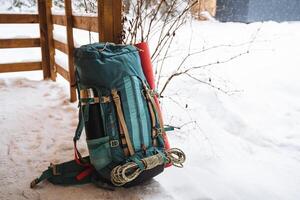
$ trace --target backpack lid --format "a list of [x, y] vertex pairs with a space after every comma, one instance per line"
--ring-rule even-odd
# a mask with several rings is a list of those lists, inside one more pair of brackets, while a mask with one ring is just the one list
[[106, 88], [110, 89], [117, 88], [124, 76], [136, 76], [144, 81], [146, 80], [142, 70], [141, 64], [137, 47], [130, 45], [118, 45], [111, 43], [93, 43], [95, 44], [84, 45], [79, 48], [76, 48], [74, 52], [74, 57], [75, 65], [78, 77], [81, 85], [90, 86], [94, 86]]

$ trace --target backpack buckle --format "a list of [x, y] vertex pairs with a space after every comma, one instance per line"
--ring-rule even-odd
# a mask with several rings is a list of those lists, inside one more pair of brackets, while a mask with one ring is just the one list
[[115, 147], [119, 146], [119, 141], [117, 140], [110, 140], [110, 145], [111, 147]]
[[157, 96], [158, 98], [158, 92], [154, 89], [150, 89], [149, 92], [149, 94], [153, 97]]
[[95, 97], [91, 98], [82, 98], [80, 99], [81, 103], [81, 105], [94, 104], [96, 104], [100, 102], [99, 98], [98, 97]]
[[147, 99], [146, 96], [146, 92], [145, 88], [141, 90], [141, 93], [144, 99], [146, 100]]
[[154, 89], [152, 89], [145, 87], [144, 89], [146, 93], [147, 93], [152, 97], [156, 97], [154, 96], [158, 97], [159, 96], [158, 92]]
[[86, 88], [88, 89], [84, 89], [80, 90], [80, 97], [83, 98], [94, 98], [95, 97], [94, 92], [92, 88]]
[[101, 96], [100, 103], [107, 103], [111, 102], [111, 100], [110, 96]]
[[163, 135], [161, 134], [163, 133], [161, 128], [154, 127], [156, 128], [154, 128], [155, 130], [155, 134], [156, 132], [155, 137], [158, 137], [159, 135]]
[[62, 174], [58, 172], [57, 165], [55, 165], [52, 163], [50, 163], [50, 168], [52, 168], [52, 172], [54, 176], [57, 176]]

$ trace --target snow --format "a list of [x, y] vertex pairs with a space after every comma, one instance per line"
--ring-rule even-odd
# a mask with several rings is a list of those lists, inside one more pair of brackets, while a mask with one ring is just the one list
[[[30, 62], [36, 62], [41, 61], [41, 53], [40, 48], [22, 48], [14, 49], [16, 48], [13, 48], [9, 49], [0, 49], [0, 63], [9, 63]], [[15, 39], [26, 38], [39, 38], [40, 36], [39, 29], [39, 25], [37, 24], [1, 24], [0, 27], [0, 39], [7, 39], [11, 38]]]
[[[74, 40], [74, 46], [76, 47], [80, 47], [81, 45], [98, 42], [98, 33], [95, 32], [91, 32], [90, 31], [91, 35], [90, 37], [89, 32], [84, 30], [73, 28]], [[65, 43], [67, 42], [66, 31], [66, 27], [64, 26], [58, 25], [54, 25], [54, 29], [53, 33], [54, 39], [59, 41], [63, 43]]]
[[[163, 176], [158, 177], [158, 181], [164, 185], [168, 185], [168, 191], [178, 199], [188, 198], [195, 199], [299, 199], [300, 195], [299, 153], [300, 107], [300, 97], [297, 92], [300, 88], [299, 79], [299, 63], [300, 63], [298, 46], [300, 39], [296, 30], [300, 28], [300, 23], [283, 23], [279, 24], [274, 22], [249, 24], [227, 23], [222, 24], [209, 22], [200, 24], [194, 28], [194, 35], [204, 35], [205, 43], [207, 47], [219, 44], [231, 44], [251, 41], [252, 34], [260, 28], [255, 42], [246, 48], [250, 53], [224, 64], [193, 72], [203, 80], [211, 78], [213, 83], [222, 88], [237, 89], [242, 91], [232, 95], [227, 95], [221, 92], [212, 90], [186, 77], [175, 80], [168, 90], [164, 103], [164, 113], [169, 117], [167, 123], [184, 124], [190, 121], [197, 121], [181, 130], [179, 143], [190, 158], [186, 165], [185, 170], [171, 169]], [[217, 60], [222, 60], [239, 52], [244, 52], [246, 47], [242, 46], [237, 49], [232, 47], [220, 48], [210, 54], [198, 55], [189, 65], [199, 65]], [[200, 44], [192, 41], [192, 44], [198, 45]], [[170, 141], [176, 140], [174, 135]], [[230, 81], [229, 84], [223, 81], [224, 80]], [[180, 189], [179, 185], [186, 186]], [[187, 103], [189, 108], [184, 108]], [[181, 35], [187, 35], [184, 31]], [[168, 97], [172, 97], [171, 101]]]
[[[84, 30], [73, 28], [74, 42], [74, 46], [77, 48], [81, 46], [81, 45], [98, 42], [98, 33], [94, 32], [89, 32]], [[64, 26], [58, 25], [54, 25], [53, 35], [54, 39], [61, 42], [67, 44], [66, 27]], [[55, 50], [55, 60], [57, 63], [58, 64], [67, 70], [68, 70], [68, 59], [67, 55], [62, 52], [58, 50]]]
[[57, 64], [61, 66], [68, 71], [68, 65], [69, 67], [68, 60], [68, 56], [64, 53], [56, 49], [55, 52], [55, 60]]
[[20, 48], [14, 49], [16, 48], [13, 48], [9, 49], [0, 49], [0, 63], [11, 63], [30, 62], [37, 62], [41, 61], [41, 52], [40, 48]]
[[[9, 14], [21, 12], [25, 14], [26, 13], [37, 13], [37, 6], [35, 6], [36, 2], [33, 0], [13, 1], [15, 0], [1, 0], [0, 3], [0, 12], [3, 13], [11, 13]], [[19, 4], [19, 6], [16, 5]]]
[[16, 24], [1, 24], [0, 38], [3, 39], [13, 38], [17, 39], [24, 38], [39, 38], [40, 36], [39, 29], [39, 25], [37, 24], [17, 24], [18, 28], [16, 28]]
[[[72, 139], [77, 123], [77, 105], [69, 103], [67, 83], [60, 78], [55, 82], [41, 80], [42, 72], [0, 74], [0, 154], [0, 199], [164, 199], [259, 200], [296, 200], [300, 199], [300, 98], [299, 63], [300, 23], [278, 23], [272, 22], [245, 24], [234, 23], [211, 22], [190, 22], [178, 33], [171, 49], [172, 56], [165, 61], [159, 88], [160, 90], [166, 79], [177, 67], [180, 62], [187, 54], [212, 47], [219, 46], [190, 57], [181, 69], [185, 69], [225, 60], [244, 52], [250, 51], [228, 62], [201, 68], [190, 73], [198, 79], [207, 82], [210, 78], [213, 85], [222, 89], [225, 93], [184, 75], [174, 78], [163, 94], [162, 105], [166, 124], [182, 127], [169, 135], [171, 146], [183, 149], [188, 157], [183, 169], [171, 167], [152, 181], [131, 189], [118, 189], [113, 192], [101, 190], [90, 184], [81, 186], [61, 187], [46, 182], [33, 190], [29, 189], [29, 182], [40, 174], [51, 162], [57, 163], [73, 159]], [[1, 61], [18, 59], [19, 55], [0, 53]], [[84, 138], [80, 144], [80, 152], [87, 153]], [[75, 38], [86, 37], [76, 33]], [[62, 35], [66, 32], [56, 31]], [[4, 29], [0, 25], [0, 33]], [[58, 56], [57, 61], [64, 56]]]

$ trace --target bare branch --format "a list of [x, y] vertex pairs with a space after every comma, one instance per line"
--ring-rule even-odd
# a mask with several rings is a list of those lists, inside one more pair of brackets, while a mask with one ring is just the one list
[[218, 61], [210, 63], [203, 65], [191, 67], [183, 71], [177, 71], [170, 76], [167, 80], [162, 88], [163, 89], [159, 92], [159, 96], [163, 96], [162, 95], [166, 88], [169, 84], [171, 80], [180, 75], [185, 74], [191, 71], [210, 66], [223, 64], [235, 59], [249, 53], [249, 51], [248, 51], [241, 53], [231, 57], [227, 59], [222, 61]]
[[[157, 53], [161, 47], [162, 44], [166, 44], [162, 42], [170, 36], [170, 32], [174, 33], [174, 31], [172, 31], [174, 27], [177, 23], [179, 21], [183, 19], [184, 20], [183, 16], [188, 13], [187, 12], [199, 1], [195, 1], [189, 5], [187, 5], [183, 11], [178, 15], [170, 26], [169, 28], [163, 36], [162, 35], [163, 31], [166, 26], [165, 23], [166, 23], [166, 19], [164, 22], [163, 28], [160, 35], [157, 45], [151, 57], [152, 60], [155, 60], [156, 56]], [[178, 28], [180, 27], [175, 27], [175, 32]], [[169, 14], [171, 12], [168, 12], [168, 16]], [[183, 24], [179, 23], [181, 24], [180, 26]]]
[[159, 44], [159, 48], [157, 48], [156, 55], [154, 54], [151, 55], [155, 57], [152, 57], [152, 60], [156, 60], [157, 58], [164, 49], [168, 42], [171, 38], [175, 37], [176, 31], [184, 24], [185, 20], [186, 19], [182, 19], [180, 22], [180, 20], [176, 21], [176, 25], [174, 29], [175, 30], [170, 30], [165, 36]]
[[190, 124], [194, 124], [197, 122], [194, 120], [192, 121], [186, 122], [178, 126], [176, 126], [165, 124], [167, 126], [171, 126], [175, 128], [175, 129], [179, 129], [184, 128], [182, 127], [189, 125]]
[[215, 85], [210, 82], [208, 82], [201, 80], [200, 79], [195, 77], [188, 73], [185, 73], [185, 75], [186, 75], [194, 80], [203, 84], [208, 85], [208, 86], [218, 90], [219, 91], [223, 92], [224, 94], [231, 95], [238, 92], [242, 92], [239, 90], [225, 90], [220, 87], [215, 86]]
[[147, 41], [149, 37], [152, 25], [154, 21], [155, 20], [158, 13], [162, 5], [165, 0], [161, 0], [156, 9], [154, 14], [150, 20], [150, 21], [147, 34], [146, 33], [145, 40]]

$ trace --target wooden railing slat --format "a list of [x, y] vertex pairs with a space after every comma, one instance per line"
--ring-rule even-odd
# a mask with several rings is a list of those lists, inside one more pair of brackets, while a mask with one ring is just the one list
[[[76, 28], [89, 31], [98, 32], [98, 20], [97, 16], [72, 16], [73, 26], [73, 28]], [[54, 24], [56, 24], [64, 26], [67, 24], [66, 19], [64, 15], [52, 15], [52, 19]]]
[[23, 38], [21, 39], [0, 39], [0, 48], [18, 48], [35, 47], [40, 47], [40, 38]]
[[42, 69], [42, 63], [40, 62], [27, 62], [23, 63], [8, 63], [0, 64], [0, 73], [9, 72], [29, 71], [40, 70]]
[[52, 15], [52, 20], [53, 24], [55, 24], [59, 25], [66, 26], [66, 20], [64, 15]]
[[58, 75], [59, 73], [62, 77], [68, 81], [70, 81], [70, 79], [69, 72], [64, 68], [60, 65], [56, 63], [53, 64], [55, 65]]
[[73, 22], [74, 28], [76, 28], [85, 30], [89, 31], [98, 32], [98, 20], [97, 16], [93, 17], [94, 16], [73, 16]]
[[68, 48], [67, 44], [61, 42], [56, 40], [54, 40], [54, 48], [57, 49], [66, 54], [68, 54]]
[[36, 14], [0, 14], [0, 23], [39, 23], [39, 16]]

